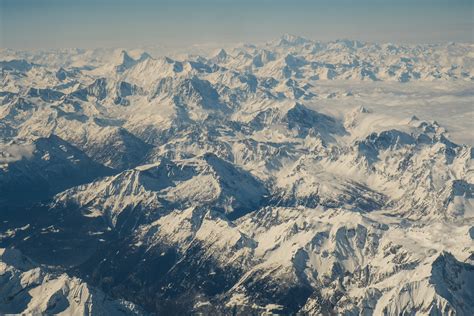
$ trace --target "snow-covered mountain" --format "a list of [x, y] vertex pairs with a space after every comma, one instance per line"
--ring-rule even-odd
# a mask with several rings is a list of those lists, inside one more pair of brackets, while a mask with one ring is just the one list
[[472, 117], [474, 58], [471, 43], [424, 45], [377, 44], [346, 40], [319, 42], [287, 34], [276, 41], [258, 45], [247, 44], [212, 52], [209, 56], [156, 57], [139, 50], [68, 50], [23, 52], [6, 49], [0, 50], [0, 207], [3, 216], [0, 231], [0, 313], [72, 314], [247, 315], [251, 314], [366, 315], [473, 315], [474, 311], [474, 188]]
[[142, 311], [132, 303], [122, 300], [113, 300], [98, 289], [92, 288], [82, 280], [68, 275], [50, 271], [46, 268], [41, 267], [14, 249], [0, 249], [0, 281], [2, 285], [0, 289], [0, 313], [5, 314], [20, 314], [43, 315], [47, 314], [64, 315], [102, 315], [106, 314], [121, 315], [144, 315]]

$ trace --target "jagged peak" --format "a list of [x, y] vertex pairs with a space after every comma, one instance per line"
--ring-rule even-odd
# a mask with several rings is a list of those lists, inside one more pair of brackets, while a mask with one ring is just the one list
[[142, 52], [144, 53], [141, 53], [137, 61], [140, 62], [145, 61], [143, 60], [151, 59], [152, 57], [151, 55], [146, 52]]
[[286, 46], [291, 45], [289, 46], [299, 45], [303, 45], [311, 42], [310, 40], [300, 36], [289, 34], [283, 34], [278, 41], [278, 45], [281, 46]]
[[119, 54], [118, 61], [120, 64], [124, 64], [131, 63], [135, 61], [128, 53], [126, 50], [121, 50]]
[[213, 54], [213, 56], [212, 60], [219, 61], [224, 61], [229, 56], [225, 49], [222, 48]]

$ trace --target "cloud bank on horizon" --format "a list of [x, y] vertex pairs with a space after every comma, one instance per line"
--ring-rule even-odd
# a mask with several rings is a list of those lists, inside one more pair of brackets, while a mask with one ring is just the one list
[[135, 1], [115, 0], [65, 0], [0, 0], [0, 47], [24, 49], [75, 47], [128, 47], [161, 44], [173, 46], [209, 42], [231, 43], [245, 41], [254, 42], [276, 37], [284, 33], [303, 35], [314, 39], [327, 40], [338, 38], [349, 38], [367, 41], [402, 42], [417, 42], [472, 41], [474, 26], [472, 0], [419, 0], [415, 1], [371, 0], [354, 1], [342, 0], [319, 0], [315, 1], [303, 0], [284, 1], [280, 0], [257, 0], [253, 1], [207, 0], [202, 1], [180, 0], [139, 0]]

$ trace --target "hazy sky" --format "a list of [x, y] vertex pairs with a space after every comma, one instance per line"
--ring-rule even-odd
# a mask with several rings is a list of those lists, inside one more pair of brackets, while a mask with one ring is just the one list
[[405, 42], [473, 41], [474, 15], [473, 0], [257, 0], [93, 0], [0, 0], [0, 46], [6, 48], [115, 47], [139, 47], [149, 45], [188, 45], [206, 42], [228, 43], [237, 42], [257, 42], [274, 39], [284, 33], [296, 34], [319, 40], [328, 40], [346, 38], [368, 41]]

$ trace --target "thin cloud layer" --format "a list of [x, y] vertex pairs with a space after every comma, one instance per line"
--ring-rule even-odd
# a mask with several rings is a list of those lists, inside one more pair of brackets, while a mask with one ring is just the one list
[[24, 144], [20, 145], [16, 144], [10, 144], [8, 145], [4, 144], [0, 144], [0, 163], [9, 163], [21, 160], [22, 159], [27, 159], [31, 158], [35, 149], [34, 144]]

